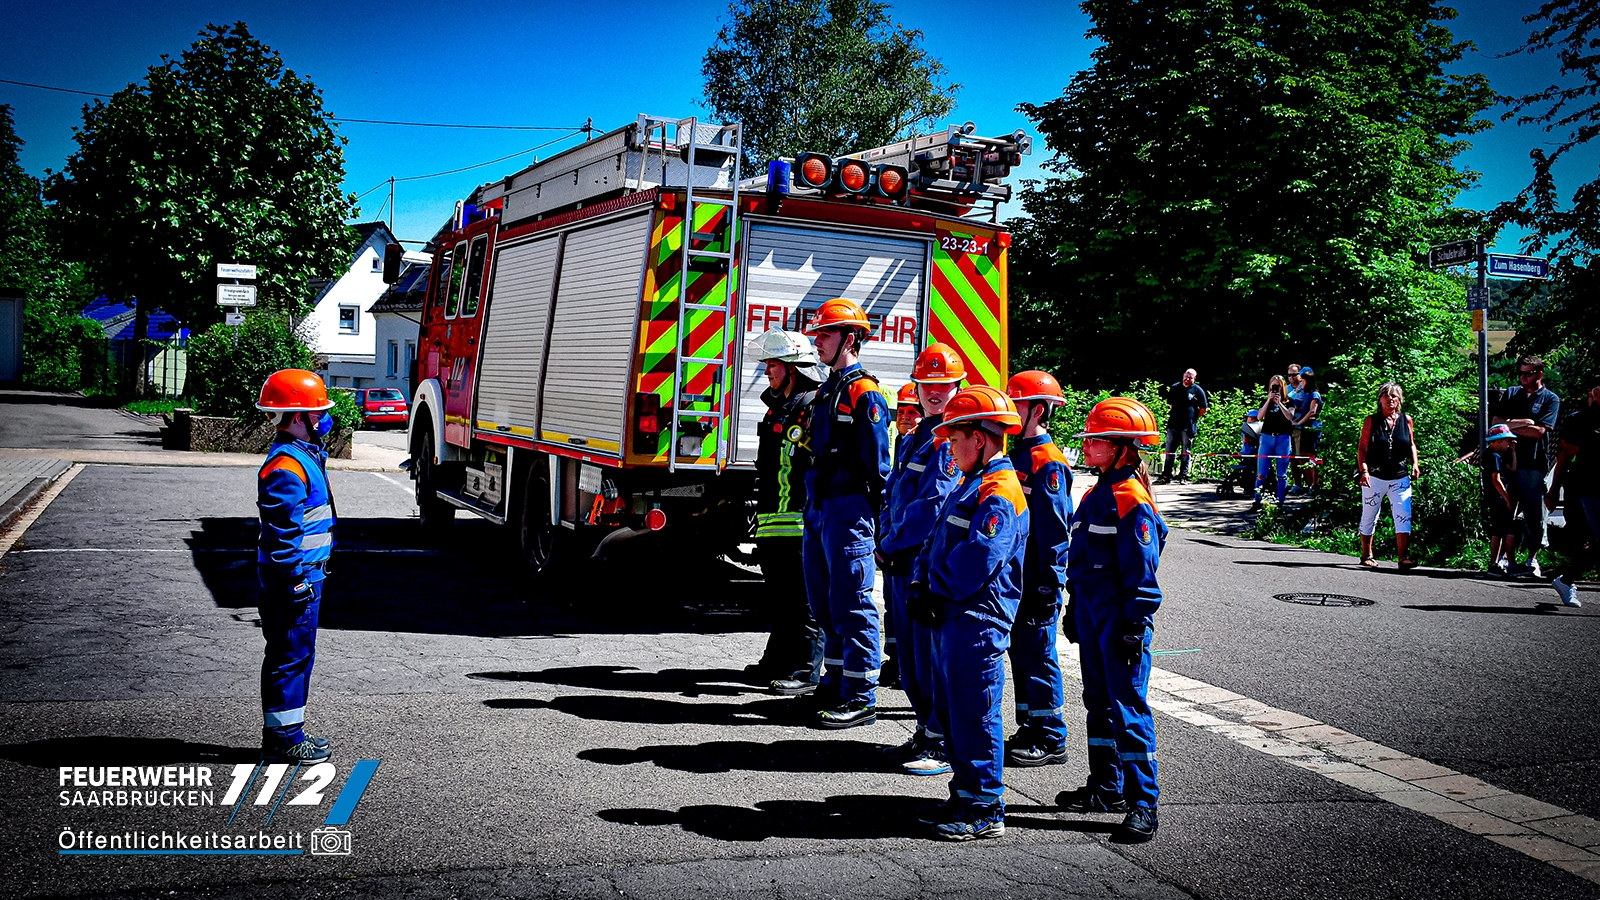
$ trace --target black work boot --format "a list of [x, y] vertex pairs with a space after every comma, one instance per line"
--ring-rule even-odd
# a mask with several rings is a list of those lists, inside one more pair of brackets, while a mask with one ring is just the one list
[[1122, 843], [1141, 843], [1149, 841], [1156, 835], [1158, 828], [1158, 820], [1156, 808], [1148, 806], [1135, 806], [1123, 820], [1119, 837]]
[[817, 725], [826, 729], [844, 729], [873, 724], [876, 720], [876, 704], [857, 705], [842, 704], [830, 709], [825, 709], [818, 713]]
[[1100, 792], [1088, 786], [1072, 791], [1061, 791], [1056, 798], [1057, 806], [1064, 811], [1083, 814], [1122, 813], [1128, 812], [1129, 808], [1123, 795]]
[[1018, 767], [1036, 767], [1050, 765], [1061, 765], [1067, 763], [1068, 753], [1065, 744], [1053, 747], [1047, 746], [1043, 740], [1036, 740], [1026, 743], [1020, 743], [1006, 750], [1006, 764]]

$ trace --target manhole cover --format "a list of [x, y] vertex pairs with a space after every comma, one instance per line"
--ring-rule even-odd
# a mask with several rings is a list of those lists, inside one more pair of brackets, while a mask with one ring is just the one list
[[1373, 600], [1346, 595], [1319, 593], [1288, 593], [1274, 595], [1276, 600], [1303, 605], [1333, 607], [1364, 607], [1375, 605]]

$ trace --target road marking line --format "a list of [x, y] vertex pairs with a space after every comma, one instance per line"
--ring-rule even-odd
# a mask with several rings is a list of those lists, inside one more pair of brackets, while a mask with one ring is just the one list
[[[1481, 780], [1376, 743], [1311, 718], [1275, 708], [1224, 689], [1165, 670], [1151, 668], [1149, 702], [1152, 709], [1367, 794], [1500, 844], [1596, 883], [1600, 881], [1600, 822], [1557, 806], [1496, 787]], [[1077, 645], [1063, 646], [1063, 671], [1079, 679]]]
[[394, 485], [402, 490], [410, 496], [414, 497], [415, 492], [412, 486], [404, 484], [392, 478], [385, 474], [377, 472], [369, 472], [373, 475]]
[[7, 531], [0, 535], [0, 558], [3, 558], [31, 525], [85, 466], [81, 463], [74, 465], [64, 473], [48, 488], [41, 495], [22, 516], [17, 519]]

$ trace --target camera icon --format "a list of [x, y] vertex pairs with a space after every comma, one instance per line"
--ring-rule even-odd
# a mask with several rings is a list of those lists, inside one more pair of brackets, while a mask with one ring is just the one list
[[324, 827], [310, 831], [310, 854], [315, 855], [350, 855], [352, 848], [352, 832], [332, 827]]

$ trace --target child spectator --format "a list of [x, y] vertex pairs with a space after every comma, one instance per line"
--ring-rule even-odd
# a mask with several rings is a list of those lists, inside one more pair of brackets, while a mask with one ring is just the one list
[[1514, 446], [1516, 436], [1507, 424], [1498, 424], [1491, 427], [1485, 436], [1486, 449], [1482, 457], [1484, 502], [1487, 514], [1490, 546], [1490, 560], [1487, 572], [1491, 577], [1503, 577], [1508, 574], [1516, 538], [1516, 502], [1511, 492], [1516, 476], [1517, 464]]

